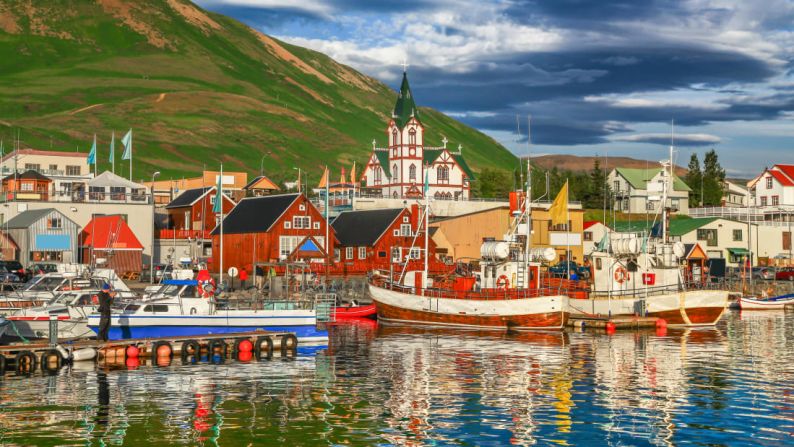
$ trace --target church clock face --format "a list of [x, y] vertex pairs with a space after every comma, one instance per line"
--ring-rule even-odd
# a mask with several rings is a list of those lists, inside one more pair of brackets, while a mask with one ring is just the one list
[[409, 155], [413, 157], [413, 155], [414, 157], [416, 152], [415, 148], [410, 148], [409, 151]]

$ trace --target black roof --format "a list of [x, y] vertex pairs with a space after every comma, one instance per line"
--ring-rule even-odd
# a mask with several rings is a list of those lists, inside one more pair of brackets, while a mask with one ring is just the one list
[[[224, 230], [224, 234], [235, 234], [267, 232], [270, 228], [287, 209], [301, 194], [294, 193], [259, 197], [251, 197], [241, 200], [223, 220]], [[217, 225], [212, 234], [214, 235], [219, 234], [221, 228]]]
[[347, 211], [340, 214], [331, 224], [335, 232], [336, 237], [342, 246], [371, 246], [375, 244], [380, 237], [394, 221], [404, 209], [399, 208], [397, 209], [389, 209], [358, 211]]
[[190, 206], [205, 194], [205, 193], [214, 188], [214, 186], [201, 188], [191, 189], [186, 190], [167, 205], [165, 209]]
[[[29, 180], [33, 179], [34, 180], [50, 180], [48, 177], [34, 170], [28, 170], [20, 174], [16, 174], [16, 178], [19, 180], [25, 180], [25, 179]], [[11, 180], [15, 178], [15, 174], [12, 173], [2, 180]]]

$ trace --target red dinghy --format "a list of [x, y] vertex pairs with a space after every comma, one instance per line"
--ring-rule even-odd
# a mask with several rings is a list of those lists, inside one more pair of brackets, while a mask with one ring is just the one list
[[374, 318], [376, 314], [376, 308], [374, 304], [369, 305], [349, 306], [334, 307], [334, 311], [336, 320], [338, 320], [368, 318]]

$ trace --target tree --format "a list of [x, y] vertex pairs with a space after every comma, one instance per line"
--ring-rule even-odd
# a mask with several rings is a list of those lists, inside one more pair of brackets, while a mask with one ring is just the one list
[[477, 197], [503, 199], [507, 199], [509, 193], [512, 189], [514, 180], [512, 173], [496, 169], [488, 168], [484, 168], [479, 174], [476, 181], [473, 184], [473, 188], [472, 193]]
[[704, 206], [718, 206], [721, 204], [724, 191], [725, 171], [719, 163], [716, 151], [712, 149], [705, 154], [703, 165], [703, 200]]
[[593, 169], [590, 172], [589, 176], [588, 189], [587, 193], [583, 199], [583, 204], [585, 208], [595, 209], [602, 208], [604, 205], [605, 196], [607, 187], [607, 178], [600, 166], [600, 160], [595, 157]]
[[699, 206], [701, 202], [700, 191], [700, 187], [702, 178], [702, 174], [697, 153], [692, 153], [688, 167], [688, 172], [684, 179], [687, 184], [692, 190], [689, 196], [689, 207], [695, 207]]

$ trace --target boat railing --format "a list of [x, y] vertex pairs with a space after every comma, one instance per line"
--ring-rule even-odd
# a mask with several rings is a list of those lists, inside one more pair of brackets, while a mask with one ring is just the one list
[[731, 284], [723, 279], [719, 280], [701, 281], [688, 281], [684, 283], [643, 287], [621, 290], [591, 290], [592, 296], [607, 297], [622, 297], [629, 296], [633, 297], [652, 296], [674, 293], [684, 292], [688, 290], [733, 290]]
[[334, 308], [337, 304], [338, 298], [336, 293], [317, 293], [314, 297], [314, 308], [316, 312], [316, 316], [317, 322], [321, 322], [326, 323], [335, 321], [335, 315]]
[[512, 300], [564, 295], [582, 298], [586, 298], [588, 294], [586, 283], [575, 281], [559, 281], [553, 284], [542, 284], [535, 288], [524, 289], [520, 288], [482, 288], [474, 290], [457, 290], [445, 288], [433, 287], [417, 290], [413, 287], [399, 284], [395, 281], [390, 281], [386, 278], [372, 277], [371, 284], [380, 287], [404, 293], [414, 293], [431, 298], [482, 300]]

